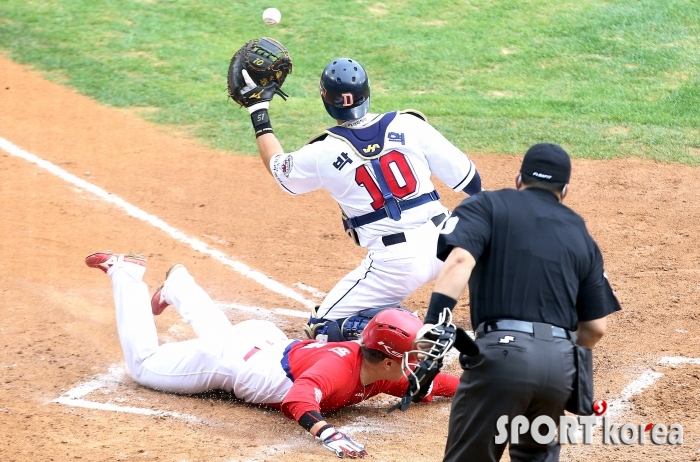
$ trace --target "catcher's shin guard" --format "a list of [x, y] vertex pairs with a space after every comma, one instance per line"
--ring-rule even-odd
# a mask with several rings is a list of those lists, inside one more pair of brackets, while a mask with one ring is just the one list
[[397, 307], [373, 308], [361, 311], [355, 315], [346, 318], [342, 323], [340, 328], [342, 336], [346, 340], [357, 340], [361, 337], [362, 333], [370, 321], [379, 313], [388, 309], [399, 309], [410, 313], [411, 311], [403, 307]]

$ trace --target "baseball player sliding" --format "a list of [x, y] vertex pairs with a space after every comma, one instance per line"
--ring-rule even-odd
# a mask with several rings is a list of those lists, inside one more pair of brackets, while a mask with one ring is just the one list
[[[340, 457], [364, 457], [367, 453], [362, 446], [324, 420], [323, 413], [354, 404], [381, 393], [402, 397], [408, 388], [401, 364], [404, 353], [410, 351], [416, 334], [423, 322], [405, 310], [389, 309], [374, 317], [364, 330], [361, 341], [328, 343], [311, 340], [291, 340], [270, 321], [250, 320], [233, 325], [182, 265], [175, 265], [168, 271], [164, 284], [149, 301], [148, 289], [142, 278], [146, 269], [146, 260], [143, 256], [99, 252], [88, 256], [85, 261], [88, 266], [101, 269], [111, 277], [115, 302], [118, 333], [130, 375], [141, 385], [166, 392], [192, 394], [218, 389], [232, 392], [244, 402], [260, 404], [279, 409], [321, 441], [322, 445]], [[193, 328], [199, 338], [159, 345], [153, 314], [159, 314], [171, 303]], [[454, 396], [458, 382], [458, 377], [439, 374], [424, 401], [431, 401], [433, 396]]]
[[[276, 56], [284, 56], [279, 79], [258, 78], [257, 83], [250, 75], [260, 75], [260, 69], [253, 67], [249, 71], [241, 63], [245, 47], [234, 56], [229, 72], [229, 95], [250, 112], [262, 161], [283, 190], [293, 195], [306, 193], [321, 188], [326, 189], [341, 207], [343, 227], [357, 244], [369, 250], [364, 260], [333, 287], [321, 304], [312, 313], [307, 332], [310, 337], [337, 340], [350, 338], [362, 329], [377, 311], [371, 308], [396, 306], [422, 285], [436, 278], [443, 263], [436, 258], [436, 244], [441, 225], [450, 212], [440, 202], [431, 178], [432, 173], [453, 189], [472, 195], [482, 191], [481, 179], [473, 162], [428, 123], [421, 112], [410, 110], [380, 114], [370, 113], [370, 83], [364, 68], [354, 59], [336, 58], [326, 66], [320, 78], [320, 92], [326, 111], [337, 123], [297, 151], [286, 154], [274, 134], [267, 110], [274, 95], [288, 96], [279, 90], [291, 65], [288, 55], [280, 55], [281, 44], [273, 41]], [[246, 62], [271, 62], [259, 47], [266, 47], [270, 39], [259, 39], [258, 50]]]

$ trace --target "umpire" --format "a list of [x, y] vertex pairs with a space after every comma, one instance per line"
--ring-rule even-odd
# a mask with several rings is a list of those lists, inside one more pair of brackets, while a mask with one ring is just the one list
[[[496, 421], [503, 415], [509, 416], [508, 423], [517, 415], [526, 416], [531, 423], [538, 416], [548, 416], [558, 422], [574, 389], [577, 368], [579, 351], [586, 351], [590, 368], [590, 351], [573, 343], [592, 348], [606, 332], [606, 316], [621, 309], [603, 271], [603, 259], [582, 218], [562, 203], [567, 193], [571, 170], [570, 156], [559, 145], [543, 143], [532, 146], [525, 155], [516, 182], [517, 190], [507, 189], [482, 193], [464, 200], [445, 223], [438, 242], [437, 255], [445, 262], [434, 288], [425, 323], [435, 323], [444, 306], [453, 309], [468, 282], [472, 325], [475, 329], [480, 352], [477, 356], [459, 358], [464, 371], [452, 405], [444, 461], [499, 461], [507, 443], [496, 444]], [[558, 461], [560, 448], [557, 441], [545, 445], [536, 443], [527, 431], [509, 450], [511, 461]]]

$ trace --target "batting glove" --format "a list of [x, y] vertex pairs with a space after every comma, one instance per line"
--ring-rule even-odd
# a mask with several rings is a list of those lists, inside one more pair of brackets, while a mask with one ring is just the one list
[[[241, 72], [244, 79], [247, 85], [240, 90], [241, 94], [247, 93], [254, 89], [258, 88], [258, 86], [253, 80], [250, 76], [248, 72], [244, 68]], [[269, 109], [270, 100], [258, 103], [254, 104], [246, 108], [251, 115], [258, 110], [263, 109]]]
[[343, 433], [338, 431], [332, 427], [323, 431], [319, 436], [320, 439], [324, 447], [334, 452], [338, 457], [343, 458], [347, 457], [352, 458], [363, 458], [369, 454], [364, 450], [364, 446], [355, 442], [348, 436]]

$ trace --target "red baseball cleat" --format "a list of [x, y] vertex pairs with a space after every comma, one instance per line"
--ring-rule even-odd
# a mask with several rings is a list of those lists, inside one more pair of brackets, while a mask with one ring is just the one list
[[[120, 254], [114, 254], [110, 251], [103, 252], [98, 252], [90, 255], [85, 258], [86, 265], [93, 268], [97, 268], [106, 273], [119, 259]], [[136, 254], [123, 254], [123, 261], [135, 264], [146, 267], [146, 259], [144, 256]]]
[[[158, 315], [162, 313], [170, 304], [165, 300], [163, 296], [163, 292], [164, 284], [157, 289], [153, 296], [151, 300], [151, 304], [152, 310], [153, 315]], [[165, 281], [175, 269], [184, 266], [180, 264], [174, 264], [166, 273]]]

